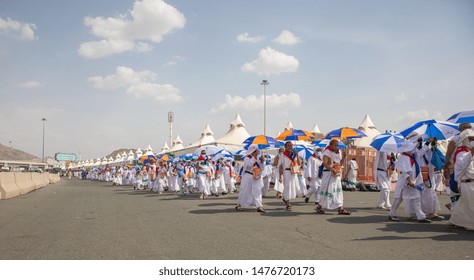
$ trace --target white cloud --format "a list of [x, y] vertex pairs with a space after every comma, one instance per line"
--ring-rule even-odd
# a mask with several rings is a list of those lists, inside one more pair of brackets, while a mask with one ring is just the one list
[[12, 34], [13, 36], [22, 40], [31, 41], [35, 39], [36, 39], [35, 33], [34, 29], [35, 31], [37, 29], [35, 24], [21, 22], [7, 18], [6, 20], [1, 17], [0, 18], [0, 32], [2, 32], [8, 34]]
[[18, 87], [27, 89], [31, 89], [40, 88], [45, 86], [46, 85], [37, 81], [26, 81], [28, 82], [18, 83]]
[[240, 42], [245, 42], [256, 43], [263, 40], [266, 37], [262, 36], [250, 36], [248, 32], [244, 32], [246, 33], [239, 34], [237, 37], [237, 41]]
[[116, 73], [105, 77], [97, 76], [91, 77], [87, 79], [92, 87], [102, 90], [113, 90], [121, 88], [127, 88], [126, 92], [138, 98], [151, 98], [160, 101], [166, 101], [177, 102], [185, 100], [180, 94], [180, 90], [169, 84], [163, 85], [151, 82], [156, 79], [156, 74], [150, 71], [143, 71], [137, 72], [130, 68], [122, 66], [116, 67]]
[[441, 120], [445, 120], [447, 118], [439, 111], [435, 111], [431, 113], [427, 110], [423, 109], [421, 110], [415, 111], [411, 111], [407, 112], [403, 115], [399, 116], [396, 120], [396, 122], [403, 123], [413, 123], [424, 120], [433, 119]]
[[407, 100], [406, 94], [405, 93], [401, 93], [401, 94], [395, 96], [395, 98], [394, 98], [397, 103], [399, 103], [403, 102]]
[[179, 64], [177, 63], [185, 60], [185, 58], [179, 55], [176, 55], [172, 57], [168, 62], [163, 65], [166, 66], [173, 66]]
[[166, 34], [170, 33], [175, 29], [183, 28], [185, 25], [185, 16], [175, 8], [161, 0], [136, 0], [129, 15], [120, 15], [117, 17], [110, 17], [106, 18], [102, 17], [85, 17], [84, 24], [90, 27], [93, 34], [104, 39], [97, 41], [88, 42], [81, 44], [78, 50], [79, 54], [87, 58], [95, 59], [128, 51], [143, 52], [153, 50], [152, 46], [141, 40], [147, 40], [156, 43], [161, 42]]
[[[213, 108], [211, 110], [212, 113], [217, 113], [235, 109], [242, 110], [250, 111], [259, 110], [263, 108], [264, 104], [264, 96], [262, 95], [260, 96], [250, 95], [246, 97], [226, 95], [224, 102], [219, 103]], [[299, 95], [295, 93], [291, 93], [287, 94], [273, 94], [267, 95], [266, 104], [267, 108], [278, 109], [284, 108], [299, 107], [301, 103], [301, 99]]]
[[259, 75], [264, 75], [279, 74], [283, 72], [296, 72], [299, 66], [299, 61], [294, 57], [275, 50], [269, 47], [259, 50], [258, 58], [252, 62], [246, 63], [240, 69], [245, 72], [257, 73]]
[[287, 45], [293, 45], [298, 43], [301, 41], [300, 38], [296, 37], [293, 33], [287, 30], [283, 30], [278, 37], [274, 39], [274, 41], [280, 44]]

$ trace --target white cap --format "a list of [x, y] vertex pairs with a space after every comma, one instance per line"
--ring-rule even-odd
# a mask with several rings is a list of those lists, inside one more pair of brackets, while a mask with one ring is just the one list
[[255, 144], [249, 146], [247, 154], [250, 155], [257, 150], [258, 150], [258, 146]]

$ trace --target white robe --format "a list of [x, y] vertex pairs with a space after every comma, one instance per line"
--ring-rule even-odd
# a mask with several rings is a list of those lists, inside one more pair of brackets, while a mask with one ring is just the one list
[[[321, 185], [319, 193], [320, 195], [320, 200], [319, 202], [322, 208], [331, 210], [336, 209], [343, 206], [343, 193], [340, 175], [336, 176], [333, 176], [330, 171], [323, 171], [323, 176]], [[323, 153], [323, 157], [326, 156], [332, 159], [334, 163], [340, 164], [340, 153], [338, 154], [329, 150], [330, 149], [325, 149]]]
[[460, 191], [460, 197], [457, 202], [449, 221], [453, 224], [464, 227], [468, 229], [474, 230], [474, 182], [470, 182], [462, 183], [462, 180], [470, 179], [473, 180], [474, 178], [474, 159], [470, 152], [459, 152], [456, 157], [456, 162], [454, 166], [455, 172], [455, 178], [459, 185]]
[[263, 180], [261, 176], [257, 179], [254, 179], [253, 174], [253, 167], [258, 162], [256, 158], [248, 156], [244, 158], [244, 163], [241, 182], [240, 186], [240, 190], [238, 200], [238, 204], [245, 208], [254, 204], [257, 208], [262, 207], [262, 195], [261, 191], [263, 187]]

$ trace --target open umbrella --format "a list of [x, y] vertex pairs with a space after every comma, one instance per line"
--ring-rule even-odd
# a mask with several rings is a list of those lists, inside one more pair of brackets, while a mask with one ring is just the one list
[[379, 151], [386, 152], [390, 152], [388, 153], [394, 152], [394, 153], [399, 151], [403, 144], [406, 140], [404, 138], [401, 134], [391, 133], [392, 132], [387, 132], [378, 135], [374, 138], [370, 144], [372, 147]]
[[341, 140], [356, 138], [366, 137], [367, 135], [361, 131], [356, 129], [347, 127], [343, 127], [329, 132], [324, 138], [327, 139], [337, 138]]
[[214, 161], [216, 161], [222, 158], [232, 158], [234, 157], [232, 153], [225, 149], [221, 149], [221, 150], [211, 155], [211, 159]]
[[287, 130], [278, 135], [276, 139], [278, 140], [287, 141], [309, 141], [314, 139], [314, 137], [312, 133], [306, 130], [293, 129], [291, 130]]
[[[318, 140], [313, 142], [314, 145], [318, 147], [325, 148], [329, 145], [331, 139], [324, 139], [322, 140]], [[342, 141], [338, 140], [338, 147], [339, 149], [343, 149], [347, 148], [347, 144], [346, 146]]]
[[152, 163], [156, 162], [156, 157], [154, 155], [150, 154], [144, 154], [146, 155], [142, 155], [138, 160], [143, 163]]
[[189, 153], [185, 154], [178, 157], [182, 160], [192, 160], [194, 155], [195, 154]]
[[258, 149], [263, 149], [271, 147], [279, 147], [280, 145], [276, 139], [275, 138], [263, 135], [258, 135], [256, 136], [252, 136], [248, 138], [242, 143], [246, 146], [244, 146], [244, 149], [248, 149], [251, 145], [258, 145]]
[[173, 157], [168, 154], [162, 154], [164, 155], [159, 155], [158, 158], [164, 161], [172, 161], [173, 159]]
[[296, 150], [298, 154], [298, 156], [304, 158], [304, 159], [308, 159], [314, 152], [314, 149], [311, 147], [299, 144], [294, 147], [294, 150]]
[[474, 110], [471, 110], [467, 111], [462, 111], [458, 113], [455, 114], [446, 120], [449, 122], [456, 123], [458, 124], [461, 123], [474, 123]]
[[426, 139], [432, 137], [434, 137], [439, 140], [444, 140], [450, 138], [455, 135], [459, 133], [459, 129], [458, 126], [450, 122], [444, 121], [439, 121], [432, 119], [418, 122], [406, 129], [401, 131], [400, 133], [404, 138], [415, 133], [419, 135], [424, 135]]
[[193, 152], [194, 154], [199, 155], [201, 154], [201, 151], [205, 150], [207, 155], [211, 155], [214, 154], [220, 150], [222, 150], [221, 149], [214, 145], [206, 145], [198, 148]]

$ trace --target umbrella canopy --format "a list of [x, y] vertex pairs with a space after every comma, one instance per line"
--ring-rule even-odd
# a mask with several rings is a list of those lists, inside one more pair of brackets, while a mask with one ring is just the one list
[[[325, 148], [329, 145], [331, 139], [324, 139], [322, 140], [318, 140], [312, 143], [314, 144], [314, 145], [318, 147]], [[347, 144], [346, 146], [342, 141], [338, 140], [338, 147], [339, 149], [343, 149], [347, 148]]]
[[306, 130], [293, 129], [291, 130], [287, 130], [283, 132], [276, 138], [277, 140], [288, 141], [309, 141], [314, 139], [314, 137], [312, 133]]
[[434, 137], [439, 140], [444, 140], [450, 138], [455, 135], [459, 133], [459, 129], [458, 126], [450, 122], [444, 121], [438, 121], [433, 119], [431, 120], [427, 120], [418, 122], [412, 126], [400, 132], [401, 135], [406, 138], [406, 137], [415, 133], [419, 135], [424, 135], [426, 139], [432, 137]]
[[207, 155], [211, 155], [216, 153], [221, 149], [214, 145], [204, 145], [206, 146], [202, 146], [196, 149], [193, 153], [197, 155], [200, 155], [202, 150], [205, 150]]
[[153, 155], [148, 154], [141, 156], [138, 160], [143, 163], [152, 163], [156, 162], [156, 157]]
[[246, 146], [244, 146], [244, 149], [248, 149], [251, 145], [258, 145], [258, 149], [263, 149], [271, 147], [279, 147], [280, 145], [278, 141], [274, 138], [268, 136], [262, 135], [258, 135], [256, 136], [252, 136], [248, 138], [242, 143]]
[[392, 132], [388, 132], [380, 134], [374, 138], [370, 144], [372, 147], [379, 151], [392, 153], [390, 152], [398, 152], [406, 140], [404, 138], [401, 134], [391, 133]]
[[361, 131], [354, 128], [344, 127], [329, 132], [324, 138], [327, 139], [337, 138], [341, 140], [348, 139], [366, 137], [367, 135]]
[[197, 158], [198, 156], [192, 153], [186, 153], [188, 154], [181, 155], [179, 158], [182, 160], [191, 160], [195, 157]]
[[226, 158], [233, 158], [234, 155], [232, 153], [225, 149], [221, 149], [220, 151], [216, 152], [216, 153], [211, 155], [212, 160], [216, 161], [217, 160], [225, 157]]
[[449, 122], [456, 123], [458, 124], [461, 123], [474, 123], [474, 110], [469, 110], [471, 111], [462, 111], [458, 113], [455, 114], [446, 120]]
[[297, 145], [293, 148], [298, 152], [298, 156], [304, 158], [304, 159], [308, 159], [314, 152], [314, 148], [307, 146], [301, 145]]
[[243, 150], [239, 150], [234, 154], [236, 155], [245, 156], [246, 154], [246, 150], [242, 149]]
[[158, 158], [164, 161], [172, 161], [173, 159], [173, 157], [168, 154], [161, 154], [163, 155], [159, 155]]

